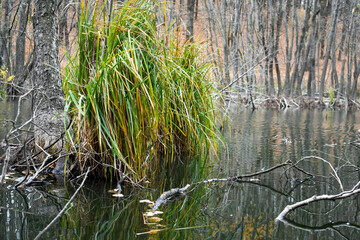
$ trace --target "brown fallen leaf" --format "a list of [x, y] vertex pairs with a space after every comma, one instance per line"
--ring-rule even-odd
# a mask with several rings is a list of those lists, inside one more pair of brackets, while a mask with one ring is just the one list
[[118, 193], [118, 189], [112, 189], [107, 191], [110, 193], [114, 193], [114, 194]]
[[150, 211], [143, 214], [145, 215], [143, 216], [147, 217], [151, 217], [156, 215], [164, 213], [161, 211]]
[[153, 222], [159, 222], [163, 220], [162, 218], [156, 217], [150, 217], [149, 216], [148, 221]]

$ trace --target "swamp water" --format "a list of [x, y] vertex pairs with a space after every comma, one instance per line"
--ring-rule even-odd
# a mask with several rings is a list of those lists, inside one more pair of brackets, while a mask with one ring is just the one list
[[[288, 224], [274, 222], [277, 216], [286, 205], [308, 198], [315, 194], [335, 194], [341, 191], [328, 164], [318, 158], [301, 159], [307, 156], [320, 157], [333, 165], [346, 191], [360, 180], [360, 173], [353, 165], [360, 166], [360, 150], [357, 145], [348, 144], [357, 140], [356, 134], [360, 126], [360, 112], [305, 110], [289, 110], [283, 111], [258, 109], [253, 111], [243, 108], [235, 108], [229, 114], [231, 128], [224, 126], [223, 133], [228, 145], [228, 150], [223, 149], [219, 154], [220, 158], [212, 163], [214, 174], [200, 177], [196, 174], [203, 170], [194, 164], [184, 164], [170, 169], [165, 167], [158, 178], [149, 184], [149, 189], [124, 188], [124, 198], [115, 198], [107, 191], [115, 187], [107, 183], [96, 181], [87, 181], [63, 216], [42, 235], [41, 239], [360, 239], [360, 196], [356, 195], [340, 201], [324, 201], [311, 204], [288, 214]], [[0, 239], [32, 239], [53, 220], [79, 186], [73, 182], [63, 184], [62, 178], [45, 187], [30, 187], [15, 190], [9, 185], [0, 185]], [[207, 178], [237, 176], [265, 170], [288, 160], [301, 161], [296, 165], [304, 171], [315, 175], [310, 177], [304, 173], [293, 169], [282, 168], [241, 182], [222, 182], [201, 184], [184, 197], [159, 208], [163, 213], [152, 217], [144, 217], [150, 207], [139, 201], [145, 199], [156, 200], [163, 191], [197, 182]], [[0, 115], [1, 121], [12, 115], [4, 114]], [[1, 106], [1, 110], [7, 112], [8, 106]]]

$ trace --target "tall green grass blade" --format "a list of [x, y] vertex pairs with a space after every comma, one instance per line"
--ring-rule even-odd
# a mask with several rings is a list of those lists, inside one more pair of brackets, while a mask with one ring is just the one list
[[[200, 50], [196, 44], [179, 44], [178, 35], [170, 33], [165, 23], [164, 30], [166, 36], [158, 34], [158, 23], [155, 15], [156, 3], [149, 0], [140, 1], [131, 0], [124, 3], [122, 7], [112, 13], [109, 22], [105, 16], [104, 6], [97, 4], [91, 12], [86, 4], [82, 5], [82, 11], [79, 18], [78, 49], [65, 71], [64, 91], [69, 109], [73, 119], [73, 133], [66, 134], [74, 139], [70, 142], [85, 146], [79, 149], [84, 153], [82, 161], [95, 166], [94, 160], [104, 163], [102, 167], [111, 166], [129, 175], [134, 181], [138, 181], [149, 173], [149, 169], [143, 169], [145, 159], [150, 159], [151, 164], [145, 164], [153, 169], [160, 166], [174, 155], [184, 153], [192, 155], [207, 154], [210, 148], [216, 149], [218, 134], [215, 125], [215, 110], [212, 98], [213, 88], [209, 80], [209, 66], [200, 59]], [[102, 172], [105, 176], [111, 170], [106, 170]]]

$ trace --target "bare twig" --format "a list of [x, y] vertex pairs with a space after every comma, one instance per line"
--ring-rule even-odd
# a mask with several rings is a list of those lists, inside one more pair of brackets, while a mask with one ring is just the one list
[[248, 178], [260, 175], [273, 171], [278, 168], [279, 168], [294, 164], [289, 160], [287, 160], [287, 161], [281, 164], [279, 164], [268, 169], [261, 171], [250, 174], [237, 176], [235, 177], [228, 178], [228, 181], [237, 181], [242, 179], [243, 178]]
[[293, 165], [293, 163], [289, 160], [286, 161], [286, 162], [279, 164], [268, 169], [264, 170], [249, 174], [234, 176], [236, 177], [219, 178], [207, 179], [197, 183], [198, 184], [202, 183], [206, 183], [222, 181], [242, 181], [243, 178], [250, 178], [252, 177], [261, 175], [275, 170], [278, 168], [284, 167], [289, 165]]
[[320, 157], [316, 156], [306, 156], [299, 160], [296, 164], [297, 164], [302, 161], [308, 159], [317, 159], [322, 161], [327, 164], [328, 164], [331, 169], [333, 173], [332, 176], [333, 174], [333, 176], [339, 184], [342, 191], [344, 191], [343, 185], [340, 178], [339, 177], [336, 170], [334, 168], [330, 162]]
[[243, 77], [248, 73], [258, 66], [260, 63], [269, 57], [271, 56], [266, 56], [263, 58], [247, 70], [247, 71], [243, 73], [237, 78], [231, 82], [229, 84], [219, 91], [219, 93], [220, 93], [224, 91], [230, 87], [236, 82]]

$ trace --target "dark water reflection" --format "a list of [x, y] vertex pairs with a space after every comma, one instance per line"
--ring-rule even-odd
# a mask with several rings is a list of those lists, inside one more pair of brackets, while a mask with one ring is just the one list
[[[184, 164], [169, 170], [165, 167], [158, 178], [149, 183], [149, 189], [141, 189], [125, 188], [125, 197], [121, 199], [113, 198], [108, 190], [114, 187], [102, 182], [88, 182], [72, 204], [72, 208], [44, 235], [42, 239], [360, 239], [360, 197], [356, 196], [340, 201], [325, 201], [311, 204], [290, 214], [288, 224], [274, 222], [276, 217], [286, 205], [310, 197], [315, 194], [334, 194], [341, 191], [338, 182], [332, 177], [330, 167], [320, 159], [305, 159], [298, 164], [300, 168], [315, 175], [311, 177], [298, 171], [279, 169], [246, 182], [200, 185], [185, 197], [160, 208], [165, 213], [145, 224], [143, 215], [149, 207], [145, 204], [138, 202], [142, 199], [156, 200], [162, 191], [196, 182], [203, 178], [198, 173], [203, 171], [200, 164], [186, 164], [187, 160], [181, 159]], [[360, 149], [348, 144], [357, 140], [356, 132], [360, 127], [359, 112], [304, 110], [257, 110], [253, 112], [242, 108], [232, 109], [230, 128], [224, 127], [224, 135], [228, 143], [228, 151], [222, 150], [219, 161], [214, 162], [216, 176], [207, 177], [223, 177], [240, 175], [260, 171], [284, 162], [290, 159], [295, 162], [306, 156], [316, 156], [328, 160], [338, 172], [345, 189], [351, 188], [360, 178], [357, 170], [353, 165], [360, 166]], [[53, 219], [76, 189], [76, 183], [64, 185], [59, 180], [44, 188], [31, 188], [15, 190], [5, 185], [0, 190], [0, 239], [32, 239]], [[142, 234], [150, 231], [153, 234]]]
[[[339, 239], [343, 237], [357, 240], [360, 236], [360, 222], [359, 209], [360, 198], [356, 196], [346, 200], [334, 202], [328, 201], [313, 204], [298, 210], [289, 217], [294, 221], [293, 225], [275, 224], [274, 220], [286, 205], [315, 195], [340, 193], [339, 185], [331, 175], [330, 167], [319, 159], [308, 159], [300, 162], [298, 166], [307, 171], [315, 174], [316, 178], [309, 178], [297, 171], [288, 171], [286, 175], [281, 171], [272, 172], [262, 177], [259, 183], [226, 185], [225, 190], [214, 199], [220, 198], [222, 194], [229, 193], [222, 201], [230, 204], [226, 209], [229, 213], [241, 219], [233, 221], [228, 215], [225, 221], [219, 219], [218, 228], [225, 223], [229, 232], [234, 223], [239, 222], [235, 235], [238, 239]], [[254, 172], [284, 162], [289, 159], [295, 162], [306, 156], [316, 156], [328, 160], [334, 166], [343, 182], [345, 189], [349, 189], [359, 181], [359, 173], [351, 164], [360, 166], [359, 162], [360, 150], [347, 143], [356, 141], [356, 132], [360, 127], [357, 113], [335, 111], [299, 110], [278, 111], [274, 110], [258, 110], [254, 112], [239, 108], [233, 115], [232, 130], [225, 130], [225, 137], [230, 140], [229, 148], [228, 167], [224, 167], [227, 175], [237, 175]], [[230, 234], [218, 232], [220, 239], [231, 239], [235, 237]], [[221, 166], [226, 162], [224, 154]]]
[[[22, 126], [22, 123], [26, 123], [31, 118], [31, 101], [23, 99], [20, 101], [0, 101], [0, 156], [5, 152], [3, 148], [4, 142], [5, 137], [10, 130], [21, 127], [23, 131], [18, 134], [13, 135], [9, 136], [9, 143], [18, 144], [20, 139], [25, 139], [27, 134], [26, 130], [28, 130], [30, 125], [26, 124], [26, 126]], [[12, 122], [16, 119], [16, 123]]]

